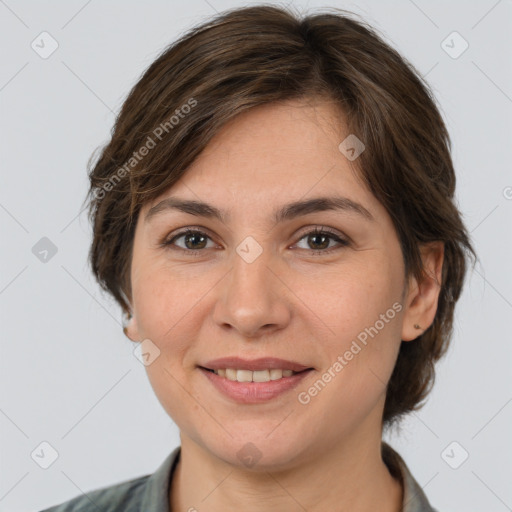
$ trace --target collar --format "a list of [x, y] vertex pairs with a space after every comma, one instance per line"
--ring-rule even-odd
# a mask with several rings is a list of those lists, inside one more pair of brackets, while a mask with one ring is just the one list
[[170, 453], [159, 467], [147, 480], [144, 493], [141, 502], [140, 511], [169, 512], [169, 493], [172, 473], [179, 459], [181, 451], [181, 446], [178, 446]]
[[401, 512], [437, 512], [431, 506], [424, 492], [411, 473], [402, 457], [389, 445], [383, 441], [382, 444], [382, 457], [390, 472], [394, 477], [400, 479], [402, 483], [404, 492]]

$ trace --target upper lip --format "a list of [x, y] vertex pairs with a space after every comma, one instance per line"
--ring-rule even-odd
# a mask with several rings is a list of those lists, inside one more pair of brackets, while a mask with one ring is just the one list
[[202, 367], [213, 370], [224, 369], [238, 369], [255, 371], [269, 369], [277, 369], [290, 370], [298, 372], [308, 369], [312, 369], [313, 368], [296, 362], [272, 357], [266, 357], [248, 360], [237, 357], [225, 357], [208, 361], [201, 365]]

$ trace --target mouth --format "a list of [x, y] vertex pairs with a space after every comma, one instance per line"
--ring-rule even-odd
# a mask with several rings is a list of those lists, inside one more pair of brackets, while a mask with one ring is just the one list
[[213, 360], [206, 362], [199, 367], [232, 381], [245, 382], [267, 382], [280, 379], [284, 377], [289, 377], [307, 370], [312, 370], [313, 368], [297, 362], [273, 357], [265, 357], [250, 360], [232, 356]]
[[278, 380], [312, 370], [312, 368], [299, 371], [295, 371], [288, 369], [273, 368], [253, 371], [244, 369], [226, 368], [212, 369], [199, 366], [199, 368], [215, 374], [222, 378], [232, 381], [243, 382], [268, 382]]
[[251, 360], [246, 360], [236, 357], [230, 357], [207, 362], [197, 367], [212, 385], [225, 396], [238, 403], [250, 404], [266, 402], [294, 388], [315, 369], [295, 362], [274, 358], [263, 358]]

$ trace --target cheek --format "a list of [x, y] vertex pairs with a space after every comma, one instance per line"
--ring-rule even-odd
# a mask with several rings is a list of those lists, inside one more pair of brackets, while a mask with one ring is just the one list
[[[146, 367], [149, 379], [157, 395], [161, 392], [166, 396], [179, 396], [186, 401], [186, 396], [181, 397], [182, 389], [177, 383], [185, 381], [187, 372], [195, 365], [194, 352], [196, 342], [201, 338], [200, 332], [207, 314], [208, 294], [219, 281], [218, 275], [210, 271], [195, 272], [191, 267], [185, 272], [185, 266], [174, 265], [170, 266], [167, 262], [150, 261], [146, 258], [145, 264], [139, 271], [133, 287], [134, 308], [139, 332], [141, 339], [150, 339], [160, 349], [160, 356], [150, 365]], [[163, 406], [170, 412], [171, 403]]]
[[370, 266], [361, 267], [332, 280], [326, 289], [320, 315], [331, 330], [325, 345], [328, 356], [327, 366], [333, 365], [341, 355], [343, 369], [335, 373], [340, 376], [336, 380], [340, 385], [349, 387], [352, 392], [359, 395], [371, 391], [372, 395], [378, 394], [391, 375], [400, 343], [402, 305], [400, 301], [403, 282], [400, 265], [395, 265], [390, 261], [386, 259]]
[[164, 263], [146, 261], [136, 274], [136, 278], [133, 287], [133, 294], [134, 308], [140, 331], [148, 337], [163, 343], [172, 338], [175, 331], [179, 331], [186, 323], [190, 327], [189, 315], [193, 317], [193, 309], [204, 294], [209, 281], [208, 277], [198, 280], [192, 277], [189, 272], [186, 276], [176, 268], [170, 268]]
[[198, 411], [194, 411], [198, 404], [191, 400], [183, 384], [186, 380], [185, 362], [191, 339], [196, 339], [195, 329], [201, 324], [192, 320], [198, 312], [198, 302], [205, 291], [189, 284], [176, 270], [169, 269], [160, 263], [149, 263], [145, 259], [146, 263], [138, 273], [136, 282], [133, 287], [134, 308], [139, 331], [142, 337], [149, 339], [155, 343], [160, 351], [158, 356], [146, 369], [148, 378], [156, 396], [164, 409], [173, 418], [180, 418], [180, 428], [192, 428], [187, 423]]
[[[353, 337], [379, 320], [381, 313], [385, 315], [395, 302], [400, 301], [403, 283], [399, 268], [386, 258], [372, 258], [371, 264], [364, 264], [349, 266], [323, 276], [321, 280], [317, 281], [313, 280], [309, 281], [306, 297], [314, 298], [318, 313], [335, 333], [347, 335]], [[392, 309], [388, 316], [394, 319], [396, 311]]]
[[399, 302], [400, 289], [392, 279], [392, 275], [378, 272], [363, 279], [361, 275], [347, 276], [340, 281], [335, 296], [334, 291], [326, 297], [326, 303], [335, 303], [336, 307], [323, 308], [321, 315], [333, 332], [322, 340], [326, 357], [317, 381], [308, 389], [299, 389], [306, 394], [300, 396], [301, 404], [306, 403], [319, 425], [329, 425], [329, 436], [335, 437], [340, 434], [340, 429], [356, 428], [384, 397], [386, 386], [393, 370], [400, 344], [400, 322], [402, 306]]

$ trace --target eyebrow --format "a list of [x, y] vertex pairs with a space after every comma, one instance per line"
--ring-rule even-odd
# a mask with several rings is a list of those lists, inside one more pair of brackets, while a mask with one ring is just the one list
[[[320, 197], [289, 203], [279, 208], [274, 212], [273, 219], [275, 223], [291, 220], [300, 216], [323, 211], [342, 211], [355, 213], [370, 221], [375, 220], [372, 214], [362, 205], [348, 198], [339, 196], [331, 196], [327, 197]], [[149, 210], [145, 217], [145, 223], [154, 217], [159, 214], [169, 210], [176, 210], [196, 216], [217, 219], [224, 223], [228, 222], [229, 216], [225, 211], [221, 210], [210, 204], [199, 201], [182, 199], [175, 197], [170, 197], [163, 200]]]

